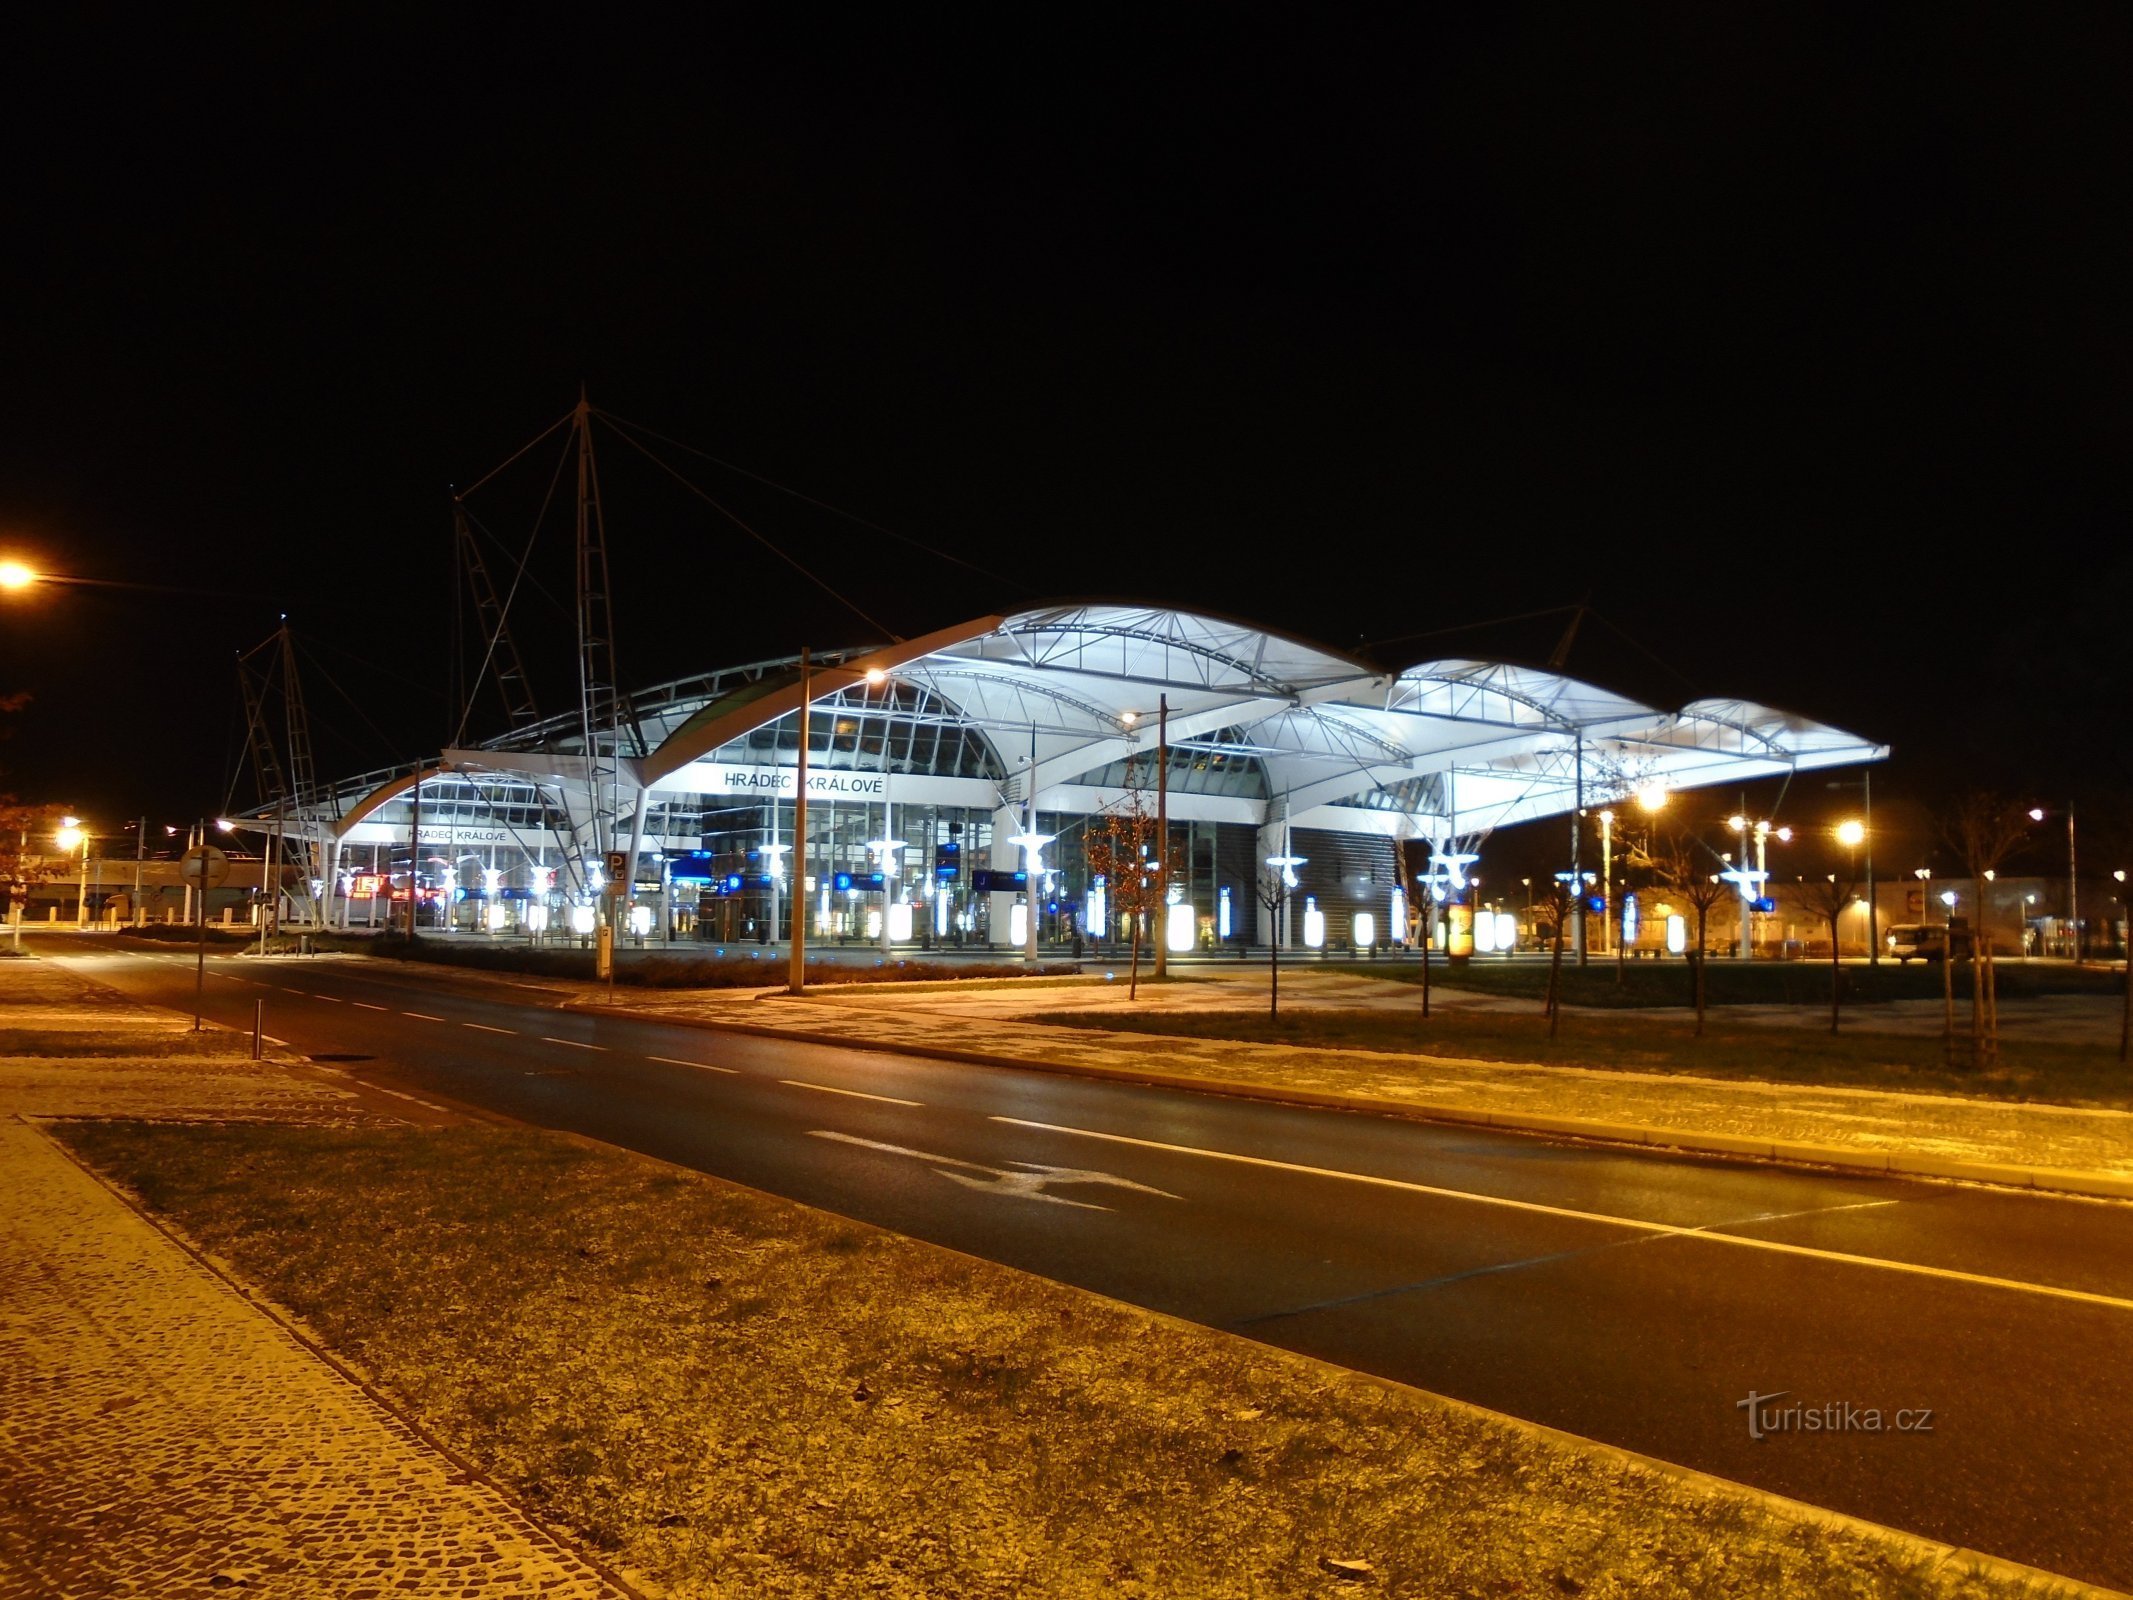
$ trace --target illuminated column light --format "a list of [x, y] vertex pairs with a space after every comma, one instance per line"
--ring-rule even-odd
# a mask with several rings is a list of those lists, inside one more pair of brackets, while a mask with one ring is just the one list
[[596, 923], [596, 913], [590, 905], [578, 905], [571, 909], [571, 925], [574, 932], [581, 935], [591, 934], [594, 930]]
[[1476, 917], [1474, 933], [1474, 949], [1481, 953], [1494, 953], [1498, 948], [1498, 925], [1495, 913], [1483, 910]]
[[525, 915], [525, 927], [532, 932], [544, 932], [548, 928], [550, 919], [549, 909], [545, 904], [535, 903], [527, 907]]
[[1217, 905], [1217, 935], [1219, 940], [1226, 941], [1232, 936], [1232, 912], [1231, 891], [1226, 885], [1218, 890]]
[[1025, 943], [1028, 931], [1028, 909], [1026, 904], [1018, 901], [1011, 907], [1009, 917], [1009, 945], [1019, 946]]
[[912, 906], [907, 902], [899, 900], [891, 903], [888, 908], [888, 933], [892, 942], [907, 942], [912, 938], [913, 926]]
[[791, 849], [790, 844], [766, 844], [759, 847], [761, 855], [767, 858], [766, 869], [769, 876], [781, 883], [784, 879], [786, 870], [784, 857]]
[[492, 903], [485, 908], [487, 925], [491, 932], [502, 932], [510, 925], [510, 911], [508, 905], [501, 903]]
[[628, 925], [630, 933], [641, 938], [650, 934], [653, 923], [653, 911], [649, 906], [640, 904], [632, 907], [628, 914]]
[[1675, 954], [1681, 954], [1686, 951], [1687, 941], [1687, 920], [1684, 915], [1677, 913], [1666, 916], [1666, 945], [1669, 952]]
[[1374, 914], [1369, 912], [1356, 912], [1352, 920], [1352, 938], [1354, 946], [1358, 949], [1372, 948], [1375, 944], [1376, 934], [1376, 920]]
[[1325, 915], [1316, 905], [1315, 897], [1307, 897], [1304, 912], [1303, 942], [1308, 949], [1322, 949], [1325, 941]]
[[1408, 935], [1408, 899], [1404, 889], [1395, 887], [1391, 892], [1389, 906], [1389, 933], [1391, 941], [1395, 946], [1405, 946]]
[[1187, 903], [1173, 902], [1166, 907], [1166, 946], [1170, 952], [1188, 952], [1194, 947], [1197, 931], [1197, 919], [1194, 907]]
[[1088, 890], [1085, 900], [1085, 926], [1091, 938], [1102, 938], [1106, 927], [1107, 907], [1107, 890], [1103, 880], [1099, 877]]

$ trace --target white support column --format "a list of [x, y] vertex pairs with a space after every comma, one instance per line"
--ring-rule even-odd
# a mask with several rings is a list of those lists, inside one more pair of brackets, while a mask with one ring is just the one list
[[[1010, 803], [997, 807], [992, 814], [988, 860], [991, 869], [1007, 871], [1015, 870], [1021, 863], [1022, 851], [1009, 841], [1023, 830], [1019, 808]], [[1012, 948], [1011, 912], [1015, 899], [1014, 894], [995, 891], [988, 895], [988, 940], [993, 947]]]
[[[1288, 855], [1288, 830], [1285, 820], [1276, 818], [1263, 823], [1258, 829], [1254, 854], [1254, 894], [1258, 887], [1258, 875], [1271, 870], [1266, 865], [1267, 859]], [[1268, 941], [1283, 949], [1289, 946], [1290, 906], [1294, 898], [1293, 894], [1284, 899], [1277, 918], [1262, 902], [1256, 902], [1255, 929]]]

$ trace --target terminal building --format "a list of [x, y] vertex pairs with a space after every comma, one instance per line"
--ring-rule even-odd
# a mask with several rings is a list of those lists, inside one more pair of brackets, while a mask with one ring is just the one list
[[[1170, 908], [1150, 934], [1174, 949], [1402, 943], [1410, 927], [1397, 843], [1455, 896], [1490, 830], [1603, 804], [1642, 789], [1721, 785], [1886, 757], [1872, 741], [1783, 711], [1729, 698], [1658, 708], [1544, 669], [1487, 660], [1433, 660], [1397, 670], [1226, 617], [1121, 603], [1068, 603], [983, 618], [896, 645], [739, 665], [621, 696], [401, 767], [337, 780], [238, 820], [279, 839], [320, 920], [353, 928], [405, 918], [412, 893], [423, 925], [537, 939], [582, 934], [607, 915], [641, 938], [779, 943], [797, 898], [815, 940], [1049, 952], [1122, 934], [1084, 849], [1092, 821], [1134, 807], [1166, 810]], [[806, 836], [795, 837], [802, 701], [807, 704]], [[1273, 872], [1291, 889], [1270, 908], [1259, 892]]]

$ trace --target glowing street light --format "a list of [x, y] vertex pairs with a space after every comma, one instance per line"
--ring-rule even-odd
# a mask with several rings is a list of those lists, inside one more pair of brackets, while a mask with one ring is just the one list
[[1670, 798], [1669, 791], [1660, 783], [1650, 783], [1638, 789], [1635, 796], [1637, 804], [1648, 815], [1657, 813], [1665, 808]]
[[1866, 831], [1863, 824], [1855, 819], [1848, 819], [1837, 826], [1834, 833], [1838, 841], [1850, 849], [1856, 849], [1864, 840]]
[[0, 561], [0, 590], [15, 592], [28, 588], [39, 581], [39, 574], [22, 562], [10, 559]]
[[[808, 650], [803, 648], [799, 661], [798, 735], [795, 768], [795, 797], [794, 842], [799, 848], [795, 855], [795, 872], [800, 890], [806, 882], [807, 796], [812, 681], [815, 671]], [[796, 997], [805, 994], [805, 912], [803, 892], [792, 894], [789, 946], [788, 992]], [[846, 677], [857, 677], [873, 688], [887, 683], [887, 672], [877, 665], [856, 673], [849, 667], [825, 669]]]
[[79, 866], [76, 929], [86, 927], [86, 854], [90, 836], [79, 818], [64, 815], [55, 836], [55, 841], [63, 854], [79, 852]]

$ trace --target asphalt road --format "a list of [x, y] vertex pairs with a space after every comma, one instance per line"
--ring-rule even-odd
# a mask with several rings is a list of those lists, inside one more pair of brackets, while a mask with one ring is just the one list
[[[2091, 1581], [2133, 1589], [2133, 1389], [2133, 1206], [1643, 1153], [557, 1012], [537, 992], [359, 960], [215, 958], [207, 985], [209, 1016], [248, 1027], [255, 999], [266, 999], [269, 1034], [378, 1083], [578, 1132], [1156, 1309], [1941, 1539]], [[191, 953], [81, 958], [86, 973], [156, 1004], [190, 1008]], [[1770, 1396], [1764, 1438], [1751, 1437], [1749, 1393]], [[1796, 1406], [1854, 1426], [1815, 1432]]]

